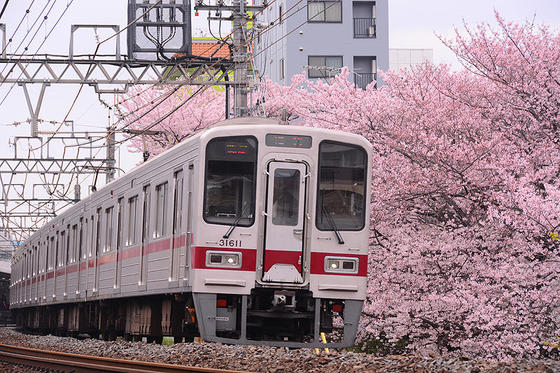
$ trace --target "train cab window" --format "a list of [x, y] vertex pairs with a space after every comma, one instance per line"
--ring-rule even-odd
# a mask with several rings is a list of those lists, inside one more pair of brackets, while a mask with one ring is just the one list
[[366, 152], [361, 147], [353, 145], [327, 141], [323, 141], [319, 148], [319, 182], [317, 204], [316, 225], [319, 230], [361, 230], [365, 223], [365, 198], [366, 186], [365, 182], [367, 162]]
[[216, 224], [250, 226], [254, 223], [255, 197], [255, 183], [257, 152], [257, 140], [251, 136], [240, 136], [238, 137], [224, 137], [211, 140], [208, 144], [206, 151], [206, 166], [204, 212], [204, 218], [206, 222]]

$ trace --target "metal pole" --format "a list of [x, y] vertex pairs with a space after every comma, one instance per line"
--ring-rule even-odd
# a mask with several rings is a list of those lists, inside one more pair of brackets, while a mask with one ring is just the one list
[[233, 0], [233, 6], [240, 9], [233, 12], [233, 26], [234, 30], [233, 41], [233, 60], [235, 64], [234, 75], [234, 117], [243, 117], [248, 116], [247, 93], [248, 89], [247, 76], [247, 49], [245, 37], [245, 10], [246, 0]]
[[111, 127], [107, 127], [108, 137], [107, 136], [106, 155], [106, 165], [107, 169], [106, 178], [106, 183], [110, 182], [114, 179], [115, 171], [115, 132], [114, 127], [110, 126]]

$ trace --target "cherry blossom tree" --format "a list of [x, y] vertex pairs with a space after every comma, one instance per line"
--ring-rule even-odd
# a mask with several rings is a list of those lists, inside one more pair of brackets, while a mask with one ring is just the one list
[[[142, 152], [147, 151], [151, 155], [157, 155], [198, 131], [225, 118], [225, 95], [223, 91], [213, 87], [206, 87], [182, 86], [178, 87], [153, 87], [146, 89], [139, 88], [130, 90], [127, 96], [121, 98], [119, 108], [121, 116], [119, 120], [119, 125], [124, 132], [132, 132], [129, 147], [133, 152]], [[142, 134], [151, 131], [150, 135]]]
[[[299, 125], [337, 129], [362, 134], [373, 144], [371, 227], [368, 292], [359, 333], [361, 339], [378, 338], [391, 343], [405, 340], [407, 349], [420, 353], [452, 353], [474, 357], [499, 358], [537, 356], [547, 352], [542, 342], [560, 336], [560, 241], [550, 234], [560, 230], [560, 48], [560, 34], [544, 26], [508, 23], [496, 13], [497, 27], [482, 24], [473, 28], [467, 25], [451, 40], [441, 40], [454, 51], [465, 68], [454, 72], [449, 67], [426, 64], [409, 70], [383, 74], [384, 85], [376, 89], [373, 84], [362, 91], [349, 82], [347, 69], [329, 81], [310, 81], [302, 74], [294, 77], [290, 85], [284, 86], [267, 81], [262, 87], [260, 107], [268, 116], [280, 117], [284, 111]], [[190, 112], [177, 111], [177, 118], [166, 123], [165, 131], [176, 134], [171, 141], [161, 137], [150, 149], [154, 154], [210, 122], [210, 112], [219, 120], [224, 106], [223, 98], [214, 92], [214, 96], [188, 106]], [[129, 111], [155, 100], [153, 95], [125, 104]], [[150, 118], [155, 120], [170, 109], [163, 107]], [[141, 120], [130, 125], [141, 129]], [[173, 97], [171, 106], [177, 104], [178, 97]], [[142, 149], [139, 139], [135, 148]]]
[[409, 71], [385, 74], [386, 85], [378, 89], [356, 90], [347, 80], [347, 71], [329, 82], [308, 82], [298, 75], [290, 86], [282, 87], [269, 83], [268, 111], [276, 116], [282, 107], [308, 125], [352, 131], [366, 136], [374, 146], [373, 170], [372, 239], [370, 251], [369, 286], [361, 334], [387, 338], [391, 342], [407, 339], [409, 348], [422, 353], [446, 353], [456, 351], [465, 355], [499, 358], [538, 355], [543, 349], [542, 341], [559, 334], [559, 246], [548, 234], [558, 230], [560, 215], [558, 178], [560, 159], [558, 143], [560, 60], [559, 36], [543, 26], [508, 24], [496, 14], [498, 30], [486, 25], [466, 29], [466, 36], [458, 32], [455, 40], [445, 41], [464, 63], [465, 70], [453, 72], [446, 67], [425, 65]]

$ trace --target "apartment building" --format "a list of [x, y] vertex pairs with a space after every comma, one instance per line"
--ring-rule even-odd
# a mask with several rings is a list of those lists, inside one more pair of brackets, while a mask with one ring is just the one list
[[350, 78], [357, 87], [364, 88], [376, 78], [378, 70], [387, 70], [389, 66], [388, 23], [388, 0], [367, 1], [363, 0], [333, 0], [329, 1], [309, 0], [277, 0], [259, 16], [257, 27], [273, 24], [257, 38], [254, 44], [255, 66], [261, 75], [267, 76], [274, 81], [289, 84], [293, 75], [306, 71], [309, 78], [314, 79], [327, 78], [338, 73], [344, 65], [350, 69]]

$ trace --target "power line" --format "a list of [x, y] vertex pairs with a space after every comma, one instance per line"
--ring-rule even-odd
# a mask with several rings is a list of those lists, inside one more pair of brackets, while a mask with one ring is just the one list
[[[27, 45], [24, 49], [24, 53], [22, 53], [12, 67], [8, 72], [0, 84], [1, 85], [5, 82], [15, 67], [18, 62], [22, 59], [23, 55], [28, 49], [30, 45], [33, 41], [40, 29], [41, 25], [45, 22], [57, 1], [55, 0], [51, 5], [47, 13], [44, 17], [42, 22], [39, 25]], [[52, 0], [48, 0], [44, 7], [36, 18], [31, 27], [29, 28], [12, 55], [9, 60], [8, 63], [12, 61], [17, 54], [20, 48], [26, 41], [27, 37], [34, 28], [36, 24], [47, 7]], [[0, 74], [3, 74], [8, 65], [7, 65], [1, 70]], [[26, 17], [28, 16], [30, 8], [26, 10]], [[15, 84], [11, 86], [13, 87]]]
[[[116, 145], [120, 146], [131, 138], [144, 134], [152, 128], [160, 123], [172, 115], [178, 110], [182, 107], [194, 97], [209, 88], [203, 86], [197, 90], [187, 99], [182, 102], [160, 118], [154, 122], [150, 124], [145, 128], [139, 132], [129, 137], [125, 140], [119, 141]], [[220, 63], [226, 59], [220, 58], [210, 65], [205, 67], [199, 66], [199, 69], [197, 69], [197, 74], [204, 74], [210, 71]], [[161, 95], [158, 102], [154, 105], [154, 109], [160, 105], [178, 90], [181, 87], [176, 87], [176, 89], [169, 90], [167, 93]], [[82, 83], [78, 92], [64, 119], [61, 123], [65, 122], [73, 108], [83, 88], [83, 83]], [[36, 150], [41, 148], [54, 138], [60, 131], [62, 123], [53, 133], [48, 139], [46, 143], [44, 143], [39, 147], [33, 149]], [[98, 44], [95, 52], [93, 56], [95, 57], [98, 51], [101, 44], [109, 40], [117, 35], [118, 33], [116, 34]], [[134, 123], [138, 122], [142, 118], [135, 118], [134, 120], [128, 123], [124, 128], [130, 127]], [[230, 35], [234, 33], [237, 29], [237, 28], [242, 29], [246, 24], [250, 20], [246, 20], [244, 24], [240, 24]], [[106, 142], [108, 137], [115, 133], [115, 129], [109, 129], [108, 135], [105, 140]], [[187, 80], [181, 83], [181, 86], [185, 85], [192, 81], [192, 77], [190, 80]], [[245, 46], [249, 44], [249, 39], [240, 45]], [[62, 195], [66, 195], [68, 192], [68, 190], [63, 190]], [[71, 181], [72, 183], [73, 178], [79, 175], [72, 174]], [[53, 193], [57, 194], [61, 194], [58, 190], [54, 190]], [[187, 64], [193, 61], [193, 58], [189, 58]], [[54, 178], [50, 184], [56, 185]], [[223, 71], [222, 78], [227, 72], [228, 71]], [[66, 152], [67, 146], [64, 147], [64, 152]], [[157, 3], [154, 6], [158, 4], [161, 0]], [[41, 47], [38, 48], [37, 53], [38, 51]], [[119, 33], [123, 31], [122, 29]], [[218, 48], [216, 51], [220, 50]], [[62, 16], [59, 18], [59, 21]], [[209, 47], [209, 49], [213, 47]], [[100, 149], [98, 152], [102, 150]], [[60, 174], [59, 179], [60, 181]]]
[[[3, 55], [5, 52], [9, 44], [12, 42], [13, 38], [19, 29], [25, 19], [28, 15], [33, 4], [34, 4], [35, 0], [33, 0], [27, 9], [26, 12], [21, 19], [17, 26], [12, 35], [9, 39], [7, 44], [6, 45], [3, 49], [1, 54]], [[29, 33], [29, 30], [26, 32]]]
[[9, 0], [5, 0], [5, 2], [1, 11], [0, 12], [0, 20], [3, 15], [6, 9], [9, 2]]
[[[144, 113], [139, 117], [128, 123], [124, 127], [119, 130], [121, 132], [135, 123], [141, 119], [150, 112], [154, 110], [162, 103], [173, 94], [178, 91], [181, 87], [190, 83], [193, 79], [186, 81], [174, 89], [163, 94], [155, 100], [159, 100], [148, 112]], [[244, 23], [236, 27], [225, 37], [226, 39], [233, 35], [236, 30], [241, 30], [251, 20], [246, 20]], [[266, 9], [270, 7], [276, 0], [273, 0], [256, 13], [255, 16], [262, 13]], [[147, 103], [129, 113], [128, 112], [127, 117], [137, 112], [148, 105]], [[203, 71], [200, 74], [204, 73], [216, 66], [219, 61], [217, 61]], [[243, 44], [246, 46], [250, 44], [250, 41], [247, 41]], [[208, 47], [205, 51], [210, 51], [213, 47]], [[121, 117], [117, 123], [125, 119]], [[214, 54], [220, 49], [217, 49], [212, 53]], [[160, 100], [162, 96], [166, 96], [164, 98]], [[175, 112], [176, 108], [171, 111]], [[99, 141], [98, 139], [93, 141]], [[298, 3], [302, 1], [300, 0]]]

